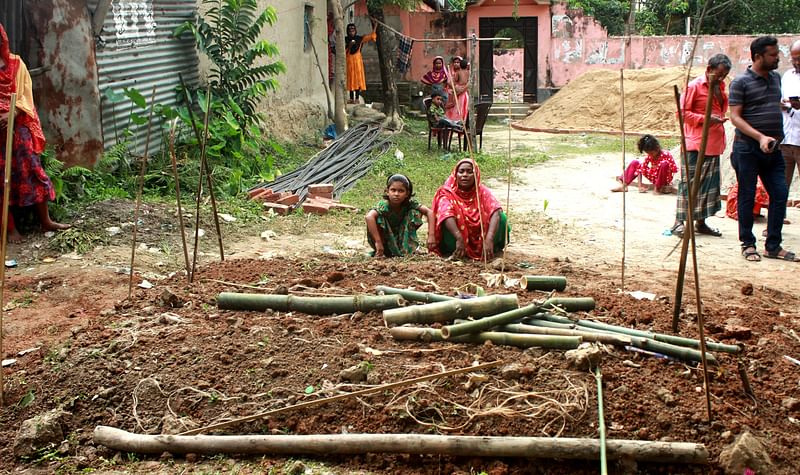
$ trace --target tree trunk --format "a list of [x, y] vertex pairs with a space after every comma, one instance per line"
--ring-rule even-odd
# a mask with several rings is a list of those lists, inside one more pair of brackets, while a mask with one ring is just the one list
[[[597, 460], [600, 455], [599, 439], [524, 437], [451, 436], [424, 434], [342, 434], [320, 435], [238, 435], [184, 436], [135, 434], [107, 426], [98, 426], [94, 432], [94, 442], [118, 451], [152, 454], [170, 453], [175, 454], [197, 453], [202, 454], [315, 454], [320, 455], [343, 454], [391, 453], [433, 454], [474, 457], [514, 457], [560, 459]], [[656, 442], [632, 440], [607, 440], [608, 458], [612, 460], [624, 458], [647, 462], [684, 463], [707, 464], [709, 455], [704, 444], [675, 442]]]
[[336, 129], [337, 135], [343, 134], [347, 129], [347, 114], [345, 109], [346, 93], [346, 70], [345, 41], [344, 12], [340, 0], [328, 0], [328, 9], [332, 14], [332, 18], [334, 26], [335, 48], [336, 53], [334, 56], [334, 82], [333, 86], [334, 96], [334, 116], [333, 118]]
[[495, 295], [463, 300], [457, 299], [421, 305], [390, 309], [383, 312], [383, 316], [387, 325], [401, 325], [407, 323], [424, 323], [445, 322], [460, 318], [475, 317], [479, 318], [518, 308], [518, 299], [516, 293], [506, 295]]
[[[377, 46], [384, 100], [384, 107], [383, 111], [386, 116], [383, 126], [389, 129], [396, 130], [401, 130], [403, 126], [403, 121], [399, 114], [399, 106], [397, 88], [394, 74], [395, 70], [394, 65], [395, 52], [392, 46], [391, 38], [393, 34], [382, 25], [378, 24], [376, 29], [377, 37]], [[384, 13], [382, 8], [370, 7], [368, 1], [368, 10], [370, 16], [381, 22], [385, 22]]]
[[365, 295], [360, 295], [344, 297], [301, 297], [293, 295], [259, 294], [248, 294], [224, 292], [218, 295], [217, 302], [218, 308], [228, 310], [263, 311], [269, 309], [280, 311], [297, 311], [311, 315], [326, 315], [348, 313], [359, 311], [368, 312], [374, 310], [382, 310], [398, 307], [404, 303], [403, 299], [398, 295], [373, 296]]

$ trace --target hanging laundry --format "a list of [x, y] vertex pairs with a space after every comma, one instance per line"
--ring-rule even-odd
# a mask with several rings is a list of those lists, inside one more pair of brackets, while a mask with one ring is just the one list
[[410, 69], [410, 57], [414, 41], [413, 38], [398, 34], [399, 39], [398, 52], [396, 67], [399, 73], [404, 74]]

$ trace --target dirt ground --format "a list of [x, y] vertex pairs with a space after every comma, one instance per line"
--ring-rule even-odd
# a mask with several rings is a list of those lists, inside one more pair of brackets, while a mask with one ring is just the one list
[[[186, 283], [172, 210], [150, 205], [142, 219], [135, 285], [147, 279], [153, 288], [134, 287], [133, 297], [127, 300], [131, 204], [117, 201], [98, 205], [81, 218], [100, 228], [119, 226], [126, 230], [86, 256], [62, 255], [48, 250], [46, 237], [33, 237], [9, 251], [21, 264], [7, 271], [3, 357], [18, 360], [4, 370], [6, 405], [0, 414], [0, 473], [66, 473], [92, 469], [105, 473], [149, 472], [174, 473], [597, 473], [597, 463], [533, 459], [383, 455], [300, 458], [276, 457], [150, 457], [120, 453], [92, 444], [92, 430], [101, 424], [141, 433], [173, 432], [375, 385], [501, 359], [505, 367], [470, 376], [458, 376], [235, 425], [225, 433], [292, 434], [339, 433], [435, 433], [467, 435], [597, 437], [597, 395], [593, 376], [568, 368], [562, 352], [487, 345], [393, 341], [378, 312], [312, 316], [296, 312], [238, 312], [217, 310], [215, 300], [219, 292], [287, 292], [297, 295], [348, 295], [371, 292], [379, 284], [452, 294], [474, 283], [489, 288], [480, 273], [500, 271], [475, 263], [456, 263], [430, 257], [377, 261], [363, 257], [363, 229], [353, 229], [347, 234], [308, 234], [302, 229], [264, 241], [259, 230], [226, 241], [226, 262], [218, 263], [213, 232], [203, 238], [200, 272], [194, 284]], [[698, 259], [707, 335], [713, 340], [744, 345], [742, 356], [716, 353], [720, 365], [709, 374], [713, 421], [708, 423], [698, 367], [609, 348], [602, 363], [606, 422], [610, 438], [706, 443], [711, 455], [711, 467], [641, 464], [634, 468], [612, 464], [613, 473], [719, 473], [718, 453], [746, 429], [766, 442], [775, 473], [800, 473], [798, 409], [785, 401], [800, 398], [800, 369], [782, 356], [800, 357], [797, 265], [768, 260], [747, 264], [739, 254], [734, 221], [717, 217], [709, 223], [723, 230], [723, 238], [699, 237]], [[576, 142], [575, 154], [516, 172], [520, 182], [512, 184], [510, 218], [515, 225], [504, 271], [511, 278], [526, 274], [565, 275], [569, 281], [565, 296], [594, 296], [598, 308], [584, 316], [631, 327], [669, 333], [679, 249], [669, 255], [678, 240], [662, 233], [672, 225], [675, 197], [633, 193], [626, 195], [625, 290], [655, 293], [655, 300], [637, 300], [621, 289], [622, 195], [610, 193], [619, 156], [583, 156]], [[24, 461], [12, 456], [12, 443], [22, 421], [58, 406], [71, 413], [63, 422], [65, 444]], [[697, 337], [693, 279], [688, 277], [680, 335]], [[800, 250], [800, 211], [790, 209], [784, 236], [786, 248]], [[513, 141], [519, 153], [545, 146], [546, 136], [515, 131]], [[505, 147], [508, 131], [497, 127], [487, 129], [483, 147]], [[368, 368], [366, 382], [342, 381], [339, 372], [356, 364]], [[744, 364], [756, 398], [744, 393], [736, 363]], [[521, 304], [544, 298], [542, 293], [518, 292]], [[489, 184], [505, 202], [506, 183], [493, 179]], [[172, 307], [163, 297], [168, 289], [175, 297]]]

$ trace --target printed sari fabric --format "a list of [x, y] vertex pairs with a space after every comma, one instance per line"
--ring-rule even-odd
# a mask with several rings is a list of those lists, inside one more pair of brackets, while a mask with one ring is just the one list
[[[422, 81], [424, 84], [433, 85], [442, 85], [446, 84], [447, 80], [446, 72], [444, 66], [444, 58], [441, 56], [435, 56], [433, 63], [433, 68], [429, 71], [423, 76]], [[442, 66], [438, 69], [436, 69], [436, 64], [437, 60], [441, 62]]]
[[[32, 82], [25, 63], [17, 56], [10, 53], [8, 39], [4, 28], [0, 24], [0, 57], [5, 65], [0, 70], [0, 112], [7, 113], [10, 109], [12, 93], [17, 92], [13, 139], [9, 206], [27, 206], [55, 199], [55, 194], [52, 183], [42, 167], [39, 155], [45, 148], [45, 139], [33, 101]], [[4, 124], [0, 129], [0, 169], [5, 167], [5, 155], [7, 128]]]
[[[376, 222], [384, 244], [384, 256], [389, 257], [400, 257], [413, 254], [416, 250], [419, 244], [416, 232], [423, 222], [419, 203], [415, 200], [409, 200], [398, 213], [392, 211], [387, 200], [382, 200], [373, 208], [378, 214]], [[375, 243], [371, 236], [367, 232], [368, 242], [374, 251]]]
[[[502, 209], [501, 205], [488, 188], [480, 183], [480, 173], [477, 163], [470, 159], [464, 159], [459, 161], [446, 181], [437, 191], [433, 200], [433, 209], [436, 221], [435, 236], [437, 244], [442, 243], [443, 234], [446, 230], [443, 225], [444, 221], [451, 217], [455, 218], [457, 226], [464, 240], [466, 254], [470, 259], [480, 260], [483, 256], [484, 233], [488, 232], [488, 227], [492, 215]], [[473, 165], [475, 180], [475, 187], [467, 193], [459, 189], [456, 175], [458, 167], [465, 162]]]

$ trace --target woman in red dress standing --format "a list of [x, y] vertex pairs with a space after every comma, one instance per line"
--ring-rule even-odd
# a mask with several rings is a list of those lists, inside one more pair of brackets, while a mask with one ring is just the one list
[[[8, 119], [10, 108], [11, 94], [16, 92], [14, 129], [9, 197], [9, 205], [22, 207], [31, 206], [35, 208], [43, 230], [50, 231], [66, 229], [70, 226], [51, 220], [47, 202], [55, 200], [55, 193], [52, 183], [41, 165], [40, 156], [45, 147], [45, 139], [33, 100], [31, 77], [25, 64], [19, 56], [10, 53], [9, 41], [4, 27], [0, 23], [0, 170], [4, 170]], [[16, 229], [11, 214], [8, 218], [8, 240], [17, 243], [22, 237]], [[3, 185], [0, 181], [0, 193]]]

